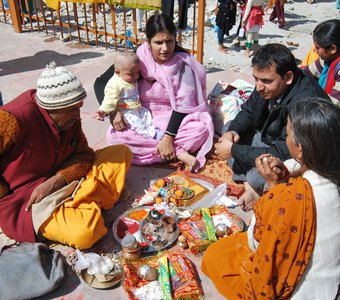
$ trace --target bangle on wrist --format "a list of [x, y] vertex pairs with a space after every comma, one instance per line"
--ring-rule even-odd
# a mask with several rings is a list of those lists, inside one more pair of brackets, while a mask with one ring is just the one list
[[165, 138], [172, 141], [174, 138], [174, 137], [170, 135], [169, 136], [166, 132], [163, 137], [164, 138]]
[[170, 131], [165, 131], [165, 135], [169, 136], [173, 138], [177, 135], [174, 133], [168, 132]]

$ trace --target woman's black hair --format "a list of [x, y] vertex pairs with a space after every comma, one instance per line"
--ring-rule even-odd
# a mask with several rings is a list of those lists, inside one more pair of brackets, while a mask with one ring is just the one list
[[295, 58], [291, 51], [285, 46], [280, 44], [273, 43], [271, 44], [267, 44], [260, 47], [254, 56], [252, 60], [252, 67], [259, 70], [264, 70], [269, 69], [271, 65], [275, 64], [276, 68], [276, 72], [282, 77], [289, 71], [292, 71], [295, 75], [298, 69], [296, 63]]
[[146, 36], [149, 42], [157, 33], [161, 32], [165, 32], [170, 34], [176, 37], [176, 27], [171, 18], [168, 16], [164, 14], [154, 14], [147, 20], [146, 27]]
[[313, 32], [313, 40], [321, 47], [327, 49], [333, 45], [337, 46], [337, 52], [340, 53], [340, 20], [336, 19], [332, 19], [323, 22], [317, 25]]
[[340, 113], [340, 108], [334, 104], [319, 98], [312, 98], [298, 102], [291, 107], [288, 112], [289, 119], [291, 123], [293, 137], [296, 143], [300, 144], [302, 148], [303, 161], [306, 166], [320, 175], [328, 179], [337, 185], [339, 191], [340, 189]]

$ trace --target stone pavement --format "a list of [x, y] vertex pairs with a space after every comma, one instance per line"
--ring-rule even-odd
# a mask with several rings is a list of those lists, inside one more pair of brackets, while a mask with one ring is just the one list
[[[15, 33], [10, 25], [0, 23], [0, 89], [5, 104], [27, 89], [35, 88], [38, 77], [50, 61], [56, 61], [57, 65], [63, 65], [76, 74], [82, 83], [88, 94], [81, 112], [84, 131], [91, 146], [96, 149], [106, 146], [105, 135], [108, 124], [93, 119], [92, 116], [98, 107], [93, 88], [94, 80], [112, 64], [112, 58], [115, 51], [110, 49], [81, 46], [71, 43], [64, 43], [42, 33]], [[121, 287], [107, 290], [96, 290], [89, 287], [75, 276], [69, 274], [58, 289], [51, 293], [38, 299], [126, 299], [125, 293]], [[162, 168], [133, 166], [129, 171], [126, 182], [126, 186], [133, 195], [141, 194], [149, 185], [150, 179], [168, 175], [172, 170]], [[250, 81], [252, 80], [249, 75], [224, 71], [209, 73], [207, 77], [208, 91], [210, 91], [216, 82], [221, 79], [231, 82], [239, 78]], [[205, 298], [217, 300], [222, 299], [209, 280], [201, 272], [199, 266], [200, 256], [189, 256], [189, 258], [198, 263], [197, 267], [205, 294]], [[108, 233], [104, 240], [112, 244], [112, 234]]]

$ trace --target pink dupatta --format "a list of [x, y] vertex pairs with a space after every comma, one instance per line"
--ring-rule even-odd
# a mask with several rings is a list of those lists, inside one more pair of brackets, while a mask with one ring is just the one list
[[[191, 55], [187, 53], [181, 52], [174, 53], [173, 57], [168, 61], [161, 65], [161, 64], [156, 63], [146, 42], [137, 49], [137, 55], [141, 58], [140, 71], [143, 78], [149, 80], [155, 80], [165, 88], [170, 98], [171, 107], [176, 111], [182, 113], [188, 113], [208, 111], [206, 96], [206, 72], [204, 67]], [[178, 67], [178, 60], [182, 61], [190, 67], [193, 72], [195, 77], [196, 93], [195, 99], [189, 98], [182, 99], [182, 101], [178, 101], [175, 97], [176, 92], [174, 85], [174, 79], [172, 75]], [[185, 90], [185, 87], [181, 88]]]

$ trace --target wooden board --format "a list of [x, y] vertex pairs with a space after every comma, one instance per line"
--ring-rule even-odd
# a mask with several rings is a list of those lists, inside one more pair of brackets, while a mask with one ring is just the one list
[[170, 201], [176, 205], [179, 206], [189, 206], [199, 200], [209, 192], [209, 190], [205, 187], [188, 177], [182, 172], [178, 170], [177, 171], [167, 176], [170, 178], [176, 176], [181, 176], [184, 180], [183, 186], [191, 188], [195, 193], [196, 194], [194, 196], [187, 200], [176, 198], [172, 196], [170, 197]]

